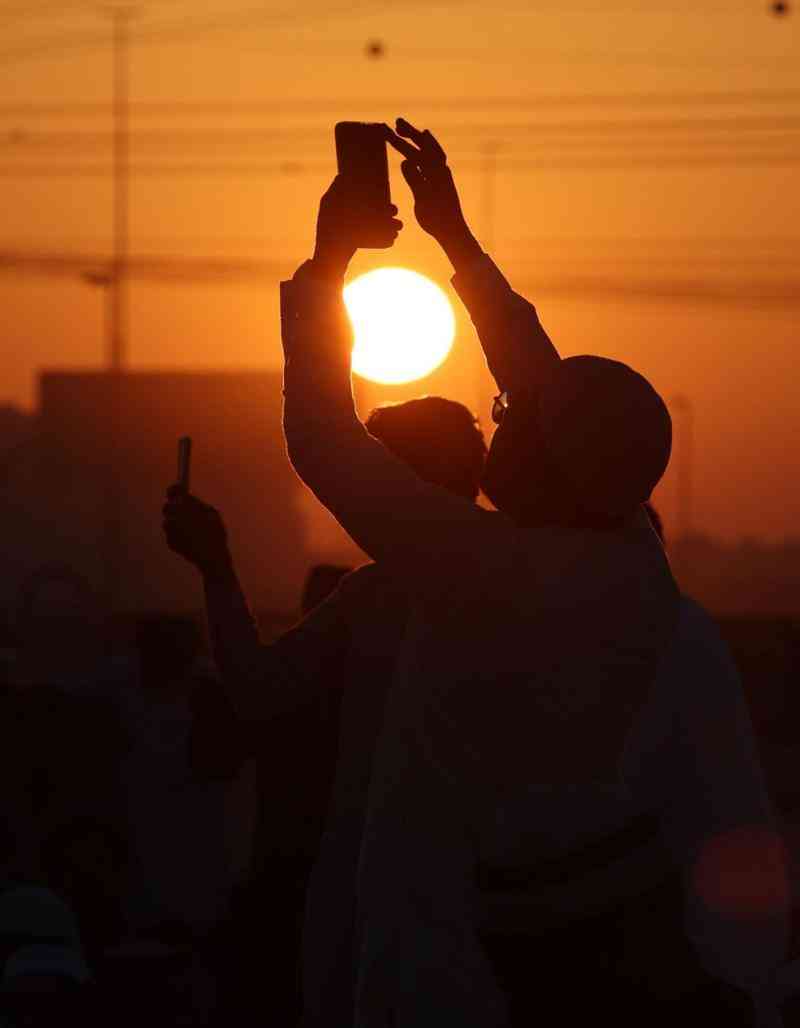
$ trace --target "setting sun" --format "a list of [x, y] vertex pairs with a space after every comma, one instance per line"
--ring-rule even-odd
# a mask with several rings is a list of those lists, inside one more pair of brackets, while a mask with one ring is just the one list
[[450, 303], [443, 291], [429, 279], [411, 270], [395, 267], [377, 269], [362, 275], [348, 284], [344, 291], [344, 300], [354, 328], [355, 339], [352, 357], [353, 370], [362, 377], [382, 384], [399, 384], [425, 377], [442, 363], [450, 351], [455, 333], [455, 319]]

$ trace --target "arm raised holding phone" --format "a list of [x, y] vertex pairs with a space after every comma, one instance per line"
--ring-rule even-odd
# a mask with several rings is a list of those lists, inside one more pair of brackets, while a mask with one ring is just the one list
[[349, 630], [339, 608], [336, 594], [311, 612], [301, 623], [272, 644], [263, 644], [235, 567], [223, 518], [217, 510], [191, 494], [177, 483], [169, 488], [163, 510], [163, 527], [167, 544], [171, 550], [195, 566], [202, 576], [208, 622], [214, 658], [229, 700], [243, 721], [253, 723], [265, 721], [278, 714], [298, 708], [325, 690], [325, 671], [341, 660], [349, 642]]
[[395, 132], [389, 131], [388, 141], [404, 156], [401, 170], [414, 198], [416, 218], [421, 228], [436, 239], [450, 260], [456, 273], [453, 284], [467, 308], [475, 326], [491, 372], [501, 391], [514, 392], [523, 382], [528, 390], [533, 382], [543, 380], [559, 359], [558, 353], [541, 325], [534, 306], [514, 291], [491, 259], [484, 252], [468, 225], [444, 149], [428, 130], [419, 130], [404, 119], [398, 117]]
[[[442, 488], [426, 483], [368, 432], [356, 414], [351, 385], [352, 328], [345, 309], [342, 288], [350, 257], [364, 244], [360, 193], [340, 174], [320, 200], [314, 257], [300, 266], [292, 279], [281, 283], [281, 323], [284, 354], [284, 431], [289, 457], [299, 476], [368, 555], [396, 570], [401, 577], [418, 585], [431, 582], [427, 574], [432, 552], [437, 554], [442, 569], [450, 569], [460, 579], [467, 575], [476, 551], [472, 531], [491, 531], [489, 513]], [[395, 237], [401, 226], [388, 208], [384, 225], [388, 237]], [[370, 230], [366, 246], [373, 247], [374, 233]]]

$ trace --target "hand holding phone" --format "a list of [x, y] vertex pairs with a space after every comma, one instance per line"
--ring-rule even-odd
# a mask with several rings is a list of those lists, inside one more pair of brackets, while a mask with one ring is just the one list
[[399, 229], [394, 217], [397, 212], [391, 202], [387, 150], [388, 127], [379, 123], [341, 122], [335, 126], [335, 141], [340, 188], [348, 203], [349, 233], [357, 247], [383, 249], [391, 246]]

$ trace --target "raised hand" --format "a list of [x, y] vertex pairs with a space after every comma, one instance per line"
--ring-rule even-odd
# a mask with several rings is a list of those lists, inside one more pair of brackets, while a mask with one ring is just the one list
[[419, 130], [404, 119], [398, 118], [396, 122], [396, 132], [388, 131], [388, 140], [405, 158], [401, 165], [401, 170], [414, 196], [416, 218], [421, 227], [435, 238], [446, 248], [448, 243], [469, 233], [453, 178], [448, 166], [445, 152], [434, 136], [427, 130]]
[[343, 272], [356, 250], [362, 247], [384, 249], [392, 246], [403, 226], [396, 216], [398, 212], [394, 205], [387, 206], [384, 212], [365, 210], [358, 195], [341, 176], [337, 176], [321, 199], [318, 213], [314, 259], [319, 264]]
[[167, 491], [167, 501], [163, 508], [163, 527], [168, 547], [193, 564], [205, 575], [218, 575], [230, 571], [232, 564], [224, 523], [218, 511], [187, 492], [180, 485], [174, 485]]

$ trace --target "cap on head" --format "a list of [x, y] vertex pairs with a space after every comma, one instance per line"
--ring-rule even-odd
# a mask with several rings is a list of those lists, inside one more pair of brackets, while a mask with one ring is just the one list
[[579, 499], [580, 506], [590, 514], [614, 517], [624, 515], [648, 499], [667, 467], [671, 450], [672, 432], [670, 415], [662, 399], [645, 378], [621, 362], [594, 356], [577, 356], [562, 360], [538, 398], [538, 421], [549, 458]]

